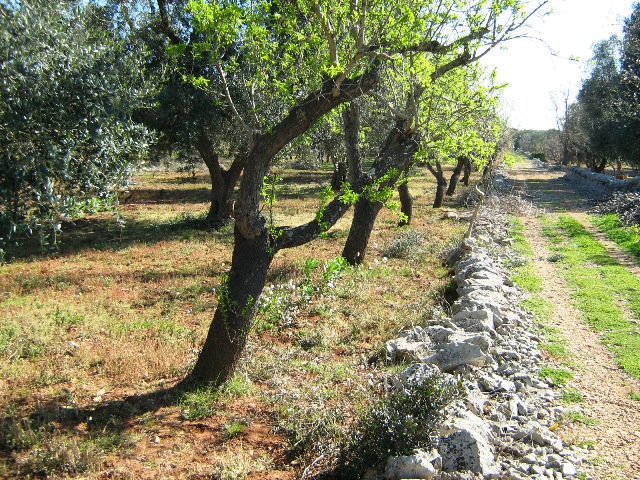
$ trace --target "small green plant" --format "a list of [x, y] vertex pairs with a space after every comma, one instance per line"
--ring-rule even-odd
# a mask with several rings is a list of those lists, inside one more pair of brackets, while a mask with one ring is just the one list
[[222, 389], [225, 394], [234, 397], [239, 397], [248, 395], [251, 391], [253, 387], [251, 380], [247, 376], [240, 373], [235, 373], [225, 384]]
[[540, 369], [539, 376], [552, 381], [554, 385], [561, 386], [566, 384], [574, 376], [572, 372], [568, 370], [560, 368], [549, 367], [545, 367]]
[[178, 404], [181, 408], [181, 416], [187, 420], [194, 420], [203, 418], [213, 415], [217, 409], [217, 403], [219, 396], [219, 389], [207, 385], [203, 386], [199, 386], [193, 389], [183, 392], [178, 400]]
[[52, 318], [55, 324], [59, 326], [65, 327], [69, 327], [76, 326], [80, 324], [85, 320], [83, 315], [56, 308], [56, 311], [52, 314]]
[[578, 403], [583, 402], [584, 398], [583, 394], [576, 389], [572, 388], [565, 388], [562, 392], [560, 397], [563, 402], [568, 403]]
[[383, 253], [386, 257], [393, 258], [417, 258], [422, 252], [423, 234], [413, 229], [403, 229], [396, 238], [383, 248]]
[[633, 391], [632, 390], [629, 394], [629, 396], [632, 400], [640, 402], [640, 393]]
[[566, 421], [574, 423], [579, 423], [587, 426], [591, 426], [599, 424], [599, 420], [588, 416], [580, 412], [568, 412], [565, 416]]
[[360, 417], [340, 453], [338, 461], [338, 472], [341, 478], [359, 478], [366, 469], [379, 467], [390, 455], [408, 455], [417, 448], [432, 448], [437, 440], [439, 426], [444, 416], [444, 408], [463, 394], [462, 384], [449, 381], [438, 374], [418, 382], [409, 384], [403, 391], [395, 391], [377, 402]]
[[223, 424], [224, 435], [225, 439], [229, 440], [236, 437], [241, 434], [244, 429], [246, 425], [242, 422], [234, 421], [234, 422]]
[[596, 445], [596, 442], [592, 440], [586, 440], [579, 442], [578, 446], [581, 448], [587, 449], [590, 450], [594, 449]]

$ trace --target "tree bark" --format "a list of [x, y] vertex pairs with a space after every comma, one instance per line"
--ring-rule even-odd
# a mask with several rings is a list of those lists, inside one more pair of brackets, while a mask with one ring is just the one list
[[465, 156], [458, 156], [457, 163], [452, 173], [446, 193], [447, 196], [452, 196], [455, 192], [458, 182], [460, 176], [462, 172], [463, 168], [465, 164], [468, 160]]
[[472, 169], [471, 160], [467, 159], [464, 166], [464, 173], [461, 182], [464, 186], [468, 186]]
[[236, 157], [228, 170], [224, 169], [219, 160], [219, 156], [212, 142], [206, 135], [202, 135], [196, 144], [196, 148], [200, 154], [209, 172], [211, 185], [211, 202], [208, 214], [206, 218], [206, 224], [212, 227], [217, 228], [231, 221], [233, 214], [233, 195], [235, 187], [242, 171], [242, 161], [240, 156]]
[[436, 179], [437, 183], [436, 194], [433, 205], [433, 208], [440, 208], [442, 205], [445, 196], [445, 192], [447, 187], [447, 182], [444, 176], [444, 171], [443, 173], [442, 167], [439, 161], [435, 161], [436, 169], [429, 163], [427, 163], [427, 167], [432, 174]]
[[235, 228], [234, 237], [235, 241], [231, 268], [227, 283], [222, 289], [219, 295], [218, 305], [204, 345], [192, 372], [192, 377], [219, 385], [231, 377], [246, 343], [247, 338], [257, 307], [257, 302], [264, 286], [268, 270], [273, 257], [270, 236], [266, 229], [253, 238], [246, 238]]
[[343, 182], [347, 180], [347, 166], [344, 161], [336, 161], [334, 166], [331, 183], [331, 187], [334, 192], [339, 191], [341, 187]]
[[413, 198], [409, 190], [408, 183], [409, 182], [405, 181], [398, 186], [398, 190], [399, 198], [401, 205], [401, 212], [405, 217], [399, 221], [399, 226], [405, 226], [411, 223], [412, 216]]
[[350, 265], [357, 265], [363, 263], [365, 256], [368, 243], [376, 218], [383, 205], [383, 202], [371, 201], [365, 198], [361, 198], [355, 203], [354, 215], [347, 240], [344, 247], [342, 255]]

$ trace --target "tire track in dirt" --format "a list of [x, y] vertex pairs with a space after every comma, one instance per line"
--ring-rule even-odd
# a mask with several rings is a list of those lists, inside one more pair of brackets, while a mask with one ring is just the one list
[[[571, 291], [557, 270], [557, 265], [546, 260], [551, 256], [546, 240], [542, 234], [542, 223], [538, 217], [527, 216], [521, 219], [525, 226], [525, 235], [535, 254], [533, 265], [544, 280], [544, 290], [541, 295], [556, 306], [554, 314], [548, 322], [562, 331], [572, 355], [575, 377], [569, 384], [584, 394], [585, 398], [580, 407], [585, 415], [597, 419], [599, 423], [590, 426], [571, 424], [563, 426], [560, 432], [566, 443], [595, 442], [595, 447], [590, 456], [590, 463], [584, 467], [594, 479], [640, 479], [640, 404], [630, 399], [629, 392], [640, 388], [640, 382], [631, 378], [616, 365], [612, 354], [600, 342], [600, 335], [579, 320], [581, 313], [571, 304]], [[515, 182], [517, 190], [536, 205], [550, 213], [568, 213], [586, 226], [585, 203], [561, 177], [563, 172], [549, 172], [534, 168], [529, 164], [522, 164], [513, 169], [510, 174]], [[620, 249], [609, 246], [613, 251]]]

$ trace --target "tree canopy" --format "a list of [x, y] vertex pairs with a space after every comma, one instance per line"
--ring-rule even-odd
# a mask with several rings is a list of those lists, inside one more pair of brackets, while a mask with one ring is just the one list
[[145, 89], [137, 53], [131, 50], [113, 33], [100, 27], [100, 10], [79, 2], [23, 1], [17, 6], [0, 6], [0, 80], [2, 84], [0, 95], [0, 254], [4, 254], [7, 245], [17, 232], [38, 233], [45, 244], [53, 244], [62, 219], [84, 209], [88, 202], [109, 203], [115, 201], [119, 188], [126, 183], [133, 166], [144, 154], [150, 138], [146, 129], [132, 121], [131, 113], [144, 99]]

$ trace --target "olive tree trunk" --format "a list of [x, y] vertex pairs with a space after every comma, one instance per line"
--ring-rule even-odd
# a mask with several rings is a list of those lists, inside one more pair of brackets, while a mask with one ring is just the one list
[[399, 200], [401, 205], [401, 213], [403, 214], [403, 218], [399, 222], [399, 226], [405, 226], [410, 224], [412, 218], [413, 198], [411, 194], [408, 186], [408, 182], [404, 181], [398, 187]]
[[210, 139], [203, 135], [196, 144], [196, 148], [200, 154], [209, 172], [211, 185], [211, 192], [210, 197], [211, 201], [209, 211], [206, 218], [206, 224], [212, 227], [217, 228], [231, 221], [233, 215], [234, 191], [240, 177], [242, 170], [242, 156], [237, 156], [227, 170], [221, 165], [218, 153]]
[[320, 90], [311, 94], [290, 110], [289, 114], [265, 133], [254, 133], [250, 139], [237, 201], [234, 208], [234, 248], [231, 266], [226, 283], [221, 289], [218, 304], [205, 342], [189, 379], [220, 385], [230, 378], [244, 349], [249, 331], [256, 313], [257, 303], [265, 283], [267, 273], [274, 255], [280, 249], [302, 245], [316, 238], [327, 228], [333, 225], [350, 208], [338, 196], [324, 209], [321, 221], [315, 219], [299, 227], [278, 229], [268, 225], [260, 209], [260, 202], [263, 179], [275, 156], [290, 142], [304, 133], [322, 116], [341, 104], [358, 97], [373, 88], [380, 80], [376, 68], [357, 78], [343, 82], [337, 92], [333, 80], [326, 80]]
[[469, 185], [470, 175], [471, 177], [472, 166], [471, 161], [467, 158], [464, 165], [463, 176], [461, 180], [461, 182], [464, 186], [468, 186]]
[[446, 191], [446, 196], [452, 196], [455, 192], [459, 179], [465, 164], [467, 163], [467, 159], [463, 156], [459, 156], [455, 167], [450, 178], [448, 187]]
[[434, 162], [436, 166], [435, 170], [430, 163], [427, 163], [427, 167], [432, 174], [436, 178], [437, 184], [436, 193], [433, 205], [433, 208], [440, 208], [442, 205], [447, 187], [447, 182], [444, 176], [444, 173], [441, 165], [439, 161]]

